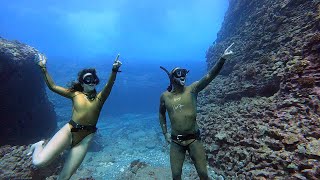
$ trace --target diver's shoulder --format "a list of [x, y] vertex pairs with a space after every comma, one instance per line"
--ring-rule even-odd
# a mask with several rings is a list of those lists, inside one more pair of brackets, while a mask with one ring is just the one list
[[197, 86], [199, 82], [200, 81], [196, 81], [191, 84], [185, 87], [188, 88], [186, 89], [193, 90], [196, 86], [197, 88]]
[[163, 92], [162, 92], [161, 96], [165, 96], [169, 94], [171, 92], [165, 91]]
[[194, 81], [193, 83], [188, 86], [189, 87], [193, 87], [198, 85], [199, 81]]
[[161, 95], [161, 97], [165, 97], [171, 94], [169, 91], [164, 91]]
[[75, 97], [82, 94], [84, 93], [80, 91], [79, 91], [72, 91], [70, 92], [74, 95], [71, 97]]

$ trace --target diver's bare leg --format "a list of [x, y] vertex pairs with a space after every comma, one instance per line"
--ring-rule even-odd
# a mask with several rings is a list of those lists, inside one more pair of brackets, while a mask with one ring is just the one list
[[207, 163], [205, 152], [204, 148], [201, 142], [202, 141], [196, 140], [191, 144], [189, 145], [190, 151], [190, 155], [193, 161], [196, 168], [198, 174], [200, 178], [200, 180], [208, 180]]
[[47, 165], [53, 160], [64, 150], [71, 144], [72, 138], [70, 130], [69, 124], [67, 124], [61, 128], [52, 138], [44, 148], [40, 142], [37, 142], [41, 144], [35, 145], [33, 154], [32, 158], [32, 162], [35, 166], [40, 167], [46, 166]]
[[173, 180], [181, 180], [182, 171], [183, 163], [185, 159], [185, 155], [186, 151], [183, 147], [173, 142], [171, 142], [170, 149], [170, 160], [172, 175]]
[[78, 168], [82, 162], [86, 154], [91, 141], [94, 135], [94, 132], [86, 137], [78, 144], [71, 149], [69, 154], [66, 160], [63, 168], [59, 176], [58, 180], [61, 180], [70, 179], [71, 177]]

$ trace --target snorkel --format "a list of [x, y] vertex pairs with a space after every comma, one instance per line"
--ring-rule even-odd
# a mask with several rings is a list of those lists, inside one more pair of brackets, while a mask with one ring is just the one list
[[[167, 89], [170, 93], [172, 91], [173, 87], [172, 87], [174, 80], [178, 78], [180, 81], [180, 83], [183, 87], [185, 82], [185, 77], [189, 71], [190, 70], [188, 70], [178, 67], [175, 68], [170, 72], [166, 69], [164, 67], [160, 66], [160, 68], [166, 72], [168, 76], [170, 81], [170, 84]], [[181, 84], [181, 78], [183, 78], [183, 82]]]
[[161, 66], [159, 67], [166, 72], [168, 76], [170, 81], [170, 84], [167, 89], [170, 93], [172, 90], [172, 76], [170, 72], [169, 74], [169, 71], [165, 68]]

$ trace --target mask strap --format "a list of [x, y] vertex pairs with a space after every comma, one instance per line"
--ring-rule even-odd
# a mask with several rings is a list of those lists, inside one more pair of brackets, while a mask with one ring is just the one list
[[90, 76], [93, 76], [92, 73], [88, 73], [84, 74], [82, 79], [83, 79], [84, 81], [85, 77], [92, 75]]

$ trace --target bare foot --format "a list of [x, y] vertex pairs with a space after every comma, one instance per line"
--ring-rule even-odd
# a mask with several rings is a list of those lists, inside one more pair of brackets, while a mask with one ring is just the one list
[[36, 143], [35, 143], [31, 146], [28, 154], [27, 153], [28, 157], [30, 154], [31, 156], [34, 150], [37, 146], [43, 146], [41, 145], [45, 142], [43, 141], [44, 140], [40, 141]]

